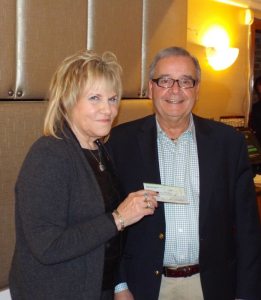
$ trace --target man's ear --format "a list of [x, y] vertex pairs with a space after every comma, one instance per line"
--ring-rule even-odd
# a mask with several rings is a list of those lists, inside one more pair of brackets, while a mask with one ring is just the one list
[[152, 81], [150, 80], [148, 84], [148, 98], [151, 99], [152, 99]]

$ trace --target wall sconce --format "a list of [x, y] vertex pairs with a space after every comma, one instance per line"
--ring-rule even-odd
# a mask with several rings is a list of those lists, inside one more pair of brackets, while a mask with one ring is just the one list
[[244, 21], [245, 25], [252, 25], [252, 24], [254, 21], [254, 14], [252, 10], [250, 9], [246, 9], [245, 12], [245, 16]]
[[233, 48], [229, 47], [229, 37], [226, 31], [222, 27], [218, 26], [212, 26], [205, 34], [203, 38], [203, 44], [206, 48], [206, 55], [209, 65], [215, 70], [223, 70], [227, 68], [233, 64], [237, 58], [239, 53], [239, 48]]
[[237, 48], [232, 48], [226, 47], [228, 48], [223, 48], [207, 47], [206, 50], [206, 54], [208, 62], [215, 71], [223, 70], [229, 67], [234, 63], [237, 58], [239, 53], [239, 49]]

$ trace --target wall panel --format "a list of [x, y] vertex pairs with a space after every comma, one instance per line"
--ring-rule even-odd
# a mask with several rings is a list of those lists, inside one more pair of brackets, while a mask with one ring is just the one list
[[144, 74], [142, 90], [146, 90], [148, 77], [147, 78], [149, 65], [150, 64], [156, 52], [166, 47], [175, 46], [180, 46], [186, 48], [187, 36], [187, 1], [171, 0], [157, 1], [159, 0], [146, 0], [145, 17], [148, 21], [144, 23], [146, 34], [146, 39], [144, 39], [144, 45], [146, 56], [143, 65], [144, 70], [142, 73]]
[[93, 1], [93, 14], [92, 16], [93, 24], [92, 43], [89, 47], [93, 48], [99, 52], [106, 50], [110, 50], [116, 54], [124, 70], [123, 82], [124, 88], [124, 97], [131, 98], [129, 97], [139, 98], [141, 77], [141, 58], [142, 36], [142, 25], [143, 5], [143, 1], [139, 0], [132, 0], [130, 5], [130, 0], [112, 0], [108, 1], [100, 0]]
[[110, 50], [116, 54], [123, 67], [124, 98], [144, 98], [147, 84], [147, 76], [148, 64], [155, 52], [162, 48], [173, 44], [185, 46], [186, 36], [186, 19], [187, 1], [179, 0], [131, 0], [100, 0], [44, 0], [0, 0], [0, 5], [5, 8], [0, 12], [0, 26], [4, 28], [0, 41], [4, 49], [0, 54], [0, 78], [1, 82], [0, 93], [0, 99], [16, 99], [20, 100], [41, 99], [45, 98], [51, 77], [58, 63], [65, 57], [81, 49], [87, 48], [95, 50], [100, 53], [106, 50]]
[[17, 32], [17, 62], [16, 97], [22, 99], [36, 99], [45, 97], [51, 77], [57, 65], [62, 59], [78, 50], [86, 48], [87, 40], [87, 0], [76, 0], [72, 1], [68, 0], [25, 0], [21, 1], [17, 0], [19, 13], [17, 21], [19, 25]]
[[8, 276], [11, 260], [13, 253], [15, 237], [14, 222], [14, 188], [17, 176], [23, 160], [30, 146], [42, 133], [43, 123], [43, 119], [47, 104], [45, 101], [35, 102], [9, 102], [0, 102], [0, 138], [1, 142], [0, 147], [0, 290], [8, 285]]
[[0, 19], [0, 81], [0, 98], [8, 98], [12, 96], [7, 93], [15, 89], [15, 81], [16, 65], [15, 63], [16, 55], [16, 0], [1, 0]]

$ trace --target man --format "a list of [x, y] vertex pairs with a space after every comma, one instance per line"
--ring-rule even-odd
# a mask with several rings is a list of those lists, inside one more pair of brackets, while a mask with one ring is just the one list
[[[155, 114], [141, 119], [120, 125], [111, 132], [110, 145], [113, 158], [119, 175], [121, 187], [124, 194], [143, 188], [144, 183], [161, 184], [160, 188], [170, 186], [174, 192], [172, 203], [161, 201], [153, 216], [145, 218], [127, 229], [126, 242], [115, 293], [115, 300], [179, 300], [183, 299], [188, 300], [229, 300], [234, 299], [261, 300], [261, 279], [260, 275], [261, 235], [251, 168], [243, 135], [227, 125], [201, 118], [191, 113], [198, 97], [201, 71], [197, 59], [192, 56], [183, 48], [174, 47], [162, 50], [155, 57], [150, 67], [149, 96], [153, 102]], [[177, 199], [175, 191], [180, 193], [182, 199]]]

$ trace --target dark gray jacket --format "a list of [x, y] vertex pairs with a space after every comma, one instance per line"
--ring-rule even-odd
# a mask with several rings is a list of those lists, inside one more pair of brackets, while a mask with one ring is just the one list
[[110, 214], [106, 214], [102, 194], [91, 168], [83, 154], [80, 146], [69, 130], [65, 129], [66, 136], [62, 135], [62, 140], [51, 137], [42, 137], [33, 144], [22, 166], [16, 185], [16, 245], [10, 275], [10, 288], [12, 299], [17, 300], [100, 300], [103, 270], [105, 243], [118, 232]]

